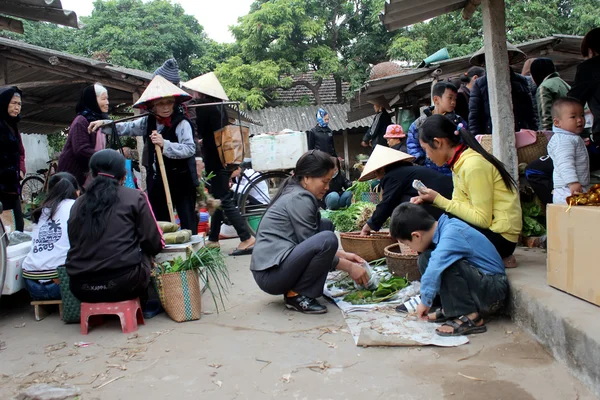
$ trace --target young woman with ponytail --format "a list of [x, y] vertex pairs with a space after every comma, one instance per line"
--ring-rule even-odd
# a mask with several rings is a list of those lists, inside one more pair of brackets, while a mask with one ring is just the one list
[[150, 279], [151, 263], [152, 257], [159, 253], [163, 247], [162, 237], [147, 198], [143, 192], [122, 186], [126, 177], [125, 159], [119, 152], [112, 150], [102, 150], [91, 156], [90, 168], [93, 179], [82, 196], [74, 204], [68, 226], [68, 233], [71, 246], [67, 257], [66, 268], [70, 278], [70, 290], [80, 301], [93, 303], [126, 301], [140, 297], [143, 301], [147, 296]]
[[50, 178], [48, 188], [48, 195], [39, 208], [33, 212], [32, 218], [35, 225], [32, 234], [32, 248], [22, 264], [25, 285], [33, 300], [41, 301], [61, 299], [58, 277], [57, 268], [64, 265], [70, 246], [67, 230], [67, 222], [72, 208], [79, 194], [79, 187], [76, 178], [68, 173], [57, 173]]
[[358, 284], [367, 284], [369, 277], [362, 265], [365, 261], [354, 254], [338, 250], [339, 245], [332, 222], [320, 217], [318, 202], [326, 195], [335, 170], [334, 160], [329, 154], [316, 150], [311, 150], [298, 160], [293, 176], [286, 181], [263, 216], [257, 233], [255, 248], [252, 256], [250, 268], [259, 287], [267, 293], [274, 295], [284, 295], [285, 307], [308, 314], [322, 314], [328, 310], [315, 299], [322, 296], [326, 278], [329, 272], [336, 269], [346, 271]]
[[458, 127], [447, 118], [434, 115], [426, 120], [420, 130], [419, 139], [428, 156], [435, 164], [440, 166], [446, 163], [452, 168], [454, 187], [452, 199], [447, 199], [432, 189], [412, 199], [413, 204], [432, 203], [446, 212], [470, 224], [484, 234], [494, 245], [503, 259], [507, 268], [516, 267], [516, 261], [513, 254], [522, 228], [522, 219], [518, 185], [500, 161], [485, 151], [473, 135], [459, 125]]

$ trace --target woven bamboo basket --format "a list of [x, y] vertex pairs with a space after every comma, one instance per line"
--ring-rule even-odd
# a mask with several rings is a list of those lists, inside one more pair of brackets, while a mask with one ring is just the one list
[[[528, 164], [548, 154], [547, 146], [549, 142], [547, 136], [542, 132], [537, 132], [537, 136], [536, 142], [530, 145], [517, 149], [518, 163], [521, 164]], [[480, 143], [482, 146], [488, 153], [493, 154], [492, 139], [492, 135], [482, 135]]]
[[156, 288], [163, 306], [170, 318], [177, 322], [181, 322], [199, 320], [201, 316], [201, 293], [198, 273], [195, 271], [184, 271], [180, 272], [170, 273], [154, 276]]
[[385, 248], [395, 242], [388, 233], [379, 233], [375, 232], [368, 236], [361, 236], [361, 232], [351, 232], [347, 233], [340, 233], [340, 237], [342, 246], [345, 251], [353, 253], [359, 256], [368, 262], [379, 259], [384, 257]]
[[388, 269], [393, 275], [407, 278], [410, 282], [421, 279], [421, 275], [418, 268], [418, 254], [403, 244], [395, 243], [385, 248], [384, 252], [386, 259]]

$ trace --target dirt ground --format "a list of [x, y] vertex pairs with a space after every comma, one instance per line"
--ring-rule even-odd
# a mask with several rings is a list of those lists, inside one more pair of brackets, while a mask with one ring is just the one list
[[[228, 297], [227, 310], [217, 314], [208, 294], [203, 297], [204, 314], [200, 321], [177, 324], [163, 314], [149, 321], [133, 335], [121, 334], [117, 320], [92, 329], [87, 337], [79, 334], [79, 325], [63, 325], [56, 312], [40, 322], [34, 321], [33, 312], [23, 295], [0, 300], [0, 399], [11, 399], [23, 389], [35, 383], [66, 384], [80, 388], [84, 399], [258, 399], [281, 398], [306, 399], [353, 399], [376, 398], [401, 399], [509, 399], [514, 400], [547, 399], [596, 399], [589, 391], [537, 343], [508, 320], [490, 322], [488, 334], [472, 336], [469, 344], [456, 348], [357, 348], [338, 309], [329, 303], [329, 314], [309, 316], [286, 310], [280, 297], [267, 296], [257, 288], [248, 269], [249, 257], [228, 258], [233, 286]], [[223, 251], [230, 251], [238, 242], [224, 242]], [[90, 342], [88, 347], [78, 347], [79, 342]]]

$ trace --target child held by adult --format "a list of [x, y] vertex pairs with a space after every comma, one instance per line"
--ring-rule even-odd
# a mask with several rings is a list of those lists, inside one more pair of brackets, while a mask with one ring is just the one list
[[[418, 263], [421, 274], [421, 302], [417, 307], [416, 314], [422, 319], [432, 322], [445, 322], [436, 331], [439, 336], [458, 336], [487, 332], [483, 317], [496, 312], [502, 308], [508, 292], [508, 283], [502, 260], [491, 242], [481, 233], [459, 219], [444, 215], [437, 221], [420, 206], [412, 204], [401, 204], [393, 213], [390, 226], [390, 233], [392, 237], [420, 254]], [[434, 300], [439, 295], [442, 308], [430, 313]]]
[[586, 192], [589, 188], [590, 178], [589, 157], [584, 140], [581, 136], [585, 126], [584, 106], [575, 98], [563, 97], [554, 102], [552, 107], [553, 127], [554, 134], [548, 145], [548, 152], [554, 164], [553, 181], [554, 185], [553, 204], [566, 204], [566, 198], [574, 194]]
[[407, 143], [407, 152], [415, 158], [415, 163], [438, 171], [448, 176], [452, 175], [450, 168], [445, 164], [438, 166], [429, 158], [421, 145], [419, 139], [419, 131], [424, 122], [433, 115], [443, 115], [456, 125], [460, 123], [465, 127], [467, 126], [465, 120], [454, 112], [456, 105], [458, 90], [454, 85], [448, 82], [438, 82], [434, 86], [432, 91], [434, 106], [424, 110], [424, 115], [420, 117], [412, 123], [409, 129]]
[[485, 235], [494, 245], [503, 259], [507, 268], [516, 267], [516, 261], [513, 255], [522, 227], [522, 218], [520, 200], [516, 182], [500, 161], [485, 151], [476, 139], [465, 129], [440, 115], [434, 115], [424, 122], [419, 135], [421, 145], [431, 160], [438, 166], [448, 165], [452, 172], [454, 187], [451, 200], [432, 189], [422, 192], [410, 201], [416, 204], [430, 203], [448, 213], [463, 220]]

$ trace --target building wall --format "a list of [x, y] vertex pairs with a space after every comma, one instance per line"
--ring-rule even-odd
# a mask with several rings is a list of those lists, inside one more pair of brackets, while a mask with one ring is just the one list
[[23, 134], [21, 135], [25, 151], [26, 167], [28, 175], [34, 173], [38, 170], [47, 168], [47, 161], [49, 160], [48, 147], [48, 140], [46, 135], [38, 134]]
[[[365, 154], [370, 155], [371, 151], [371, 148], [363, 148], [361, 145], [362, 138], [366, 131], [365, 127], [364, 129], [354, 129], [349, 131], [348, 138], [349, 160], [347, 160], [347, 166], [349, 163], [350, 171], [350, 176], [352, 180], [356, 180], [360, 176], [360, 172], [352, 169], [352, 166], [357, 163], [356, 155]], [[339, 133], [334, 136], [334, 144], [339, 157], [344, 158], [344, 143], [343, 134]]]

